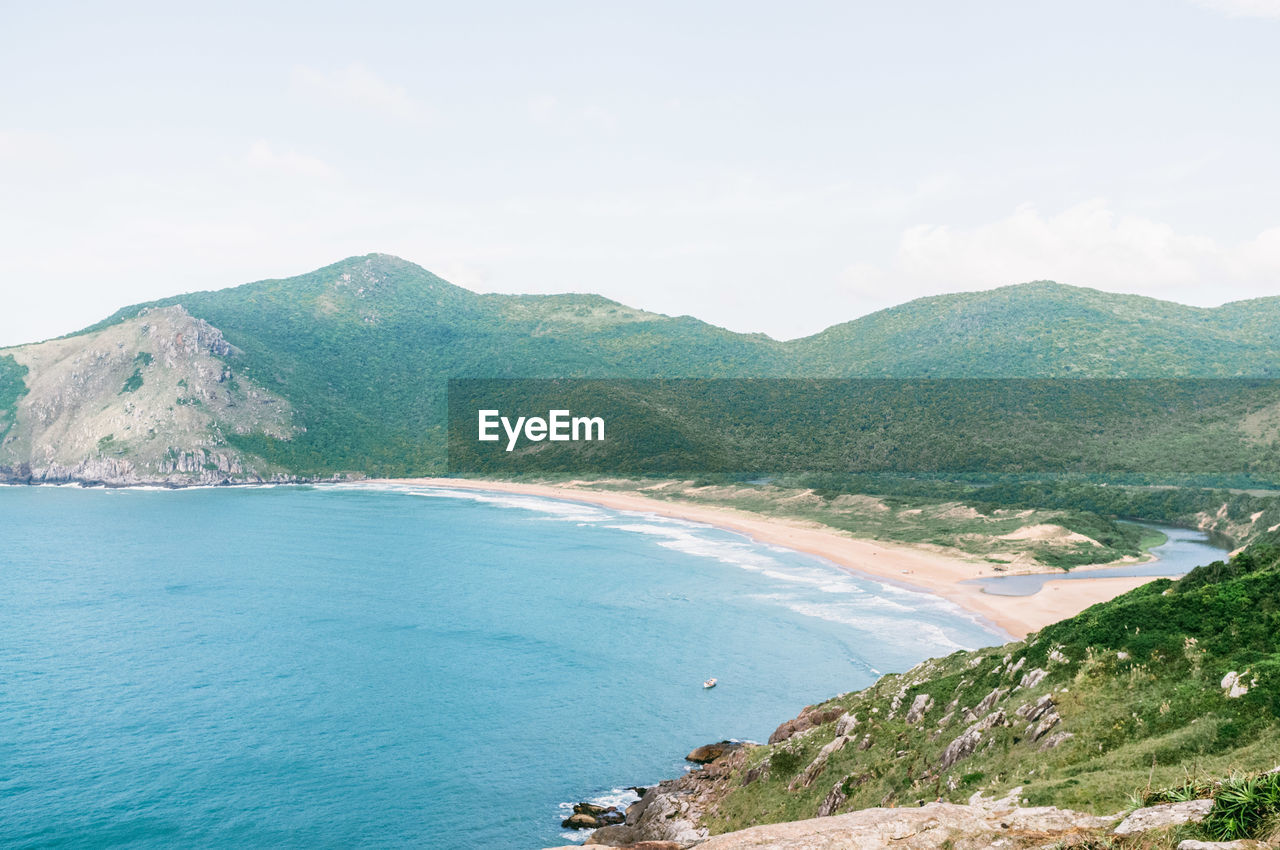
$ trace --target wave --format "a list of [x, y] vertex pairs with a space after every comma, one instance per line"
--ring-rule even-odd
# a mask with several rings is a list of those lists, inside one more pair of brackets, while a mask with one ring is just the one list
[[[626, 808], [641, 798], [630, 788], [613, 788], [608, 791], [586, 799], [585, 802], [606, 808], [615, 807], [620, 811], [625, 812]], [[560, 837], [573, 843], [583, 843], [594, 831], [593, 829], [560, 832]], [[563, 820], [568, 818], [577, 802], [560, 802], [558, 806], [559, 818]]]
[[851, 605], [794, 601], [784, 604], [791, 610], [802, 615], [855, 627], [862, 631], [872, 633], [884, 641], [898, 646], [915, 645], [926, 647], [929, 653], [944, 649], [949, 652], [973, 647], [961, 644], [952, 639], [941, 626], [914, 618], [886, 617], [868, 613], [860, 608], [855, 609]]
[[615, 517], [613, 513], [605, 509], [581, 503], [565, 500], [515, 494], [506, 494], [484, 491], [457, 490], [446, 488], [417, 487], [404, 489], [408, 494], [422, 497], [451, 499], [475, 502], [500, 507], [520, 509], [541, 513], [557, 519], [580, 522], [605, 520]]
[[[926, 621], [930, 614], [964, 620], [986, 631], [991, 627], [981, 617], [942, 597], [876, 577], [855, 575], [824, 559], [778, 545], [758, 542], [743, 534], [700, 522], [636, 511], [615, 510], [559, 498], [421, 485], [386, 484], [375, 487], [424, 497], [452, 499], [533, 512], [548, 520], [574, 522], [580, 527], [600, 527], [645, 536], [661, 547], [696, 557], [714, 560], [761, 576], [800, 593], [761, 594], [755, 598], [768, 599], [797, 613], [859, 628], [887, 630], [902, 635], [902, 639], [912, 644], [923, 637], [940, 649], [964, 649], [939, 627]], [[804, 598], [804, 591], [816, 591], [830, 600]], [[366, 488], [370, 485], [348, 485]]]

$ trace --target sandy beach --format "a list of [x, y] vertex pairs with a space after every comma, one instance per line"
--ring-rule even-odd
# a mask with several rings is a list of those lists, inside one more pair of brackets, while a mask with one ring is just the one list
[[654, 499], [634, 492], [612, 492], [569, 486], [439, 478], [371, 480], [365, 483], [381, 485], [418, 485], [508, 493], [576, 501], [619, 510], [640, 512], [704, 523], [739, 532], [759, 542], [781, 546], [819, 556], [849, 570], [937, 594], [982, 617], [1016, 639], [1151, 581], [1153, 577], [1118, 577], [1048, 581], [1032, 596], [1008, 597], [983, 593], [980, 588], [963, 582], [992, 574], [990, 563], [949, 556], [920, 548], [857, 538], [830, 527], [728, 509]]

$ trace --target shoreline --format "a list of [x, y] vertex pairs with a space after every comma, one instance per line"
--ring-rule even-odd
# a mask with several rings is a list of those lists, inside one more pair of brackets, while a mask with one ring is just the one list
[[453, 478], [405, 478], [401, 479], [370, 479], [342, 482], [344, 486], [421, 486], [523, 495], [589, 504], [616, 510], [644, 513], [706, 524], [745, 535], [756, 542], [792, 549], [824, 559], [849, 572], [939, 596], [978, 616], [1012, 639], [1020, 639], [1030, 633], [1159, 578], [1155, 576], [1047, 580], [1040, 591], [1028, 596], [997, 596], [965, 581], [993, 576], [989, 562], [959, 558], [911, 546], [859, 538], [826, 526], [724, 508], [653, 499], [638, 493], [588, 490], [569, 486]]
[[[561, 500], [702, 523], [741, 534], [759, 543], [774, 545], [822, 558], [838, 568], [857, 575], [947, 599], [1010, 639], [1017, 639], [1161, 577], [1153, 576], [1048, 579], [1035, 594], [1027, 596], [1003, 596], [985, 593], [972, 579], [1057, 572], [1053, 568], [998, 570], [989, 561], [961, 557], [920, 546], [861, 538], [819, 523], [758, 514], [727, 507], [703, 505], [653, 498], [634, 491], [602, 491], [565, 485], [524, 483], [496, 480], [424, 477], [420, 478], [342, 478], [199, 484], [164, 482], [122, 484], [110, 482], [0, 480], [0, 485], [71, 487], [94, 489], [140, 489], [173, 490], [287, 486], [427, 486], [448, 489], [495, 492]], [[1075, 575], [1122, 564], [1122, 562], [1073, 567]], [[1131, 563], [1150, 561], [1150, 554]]]

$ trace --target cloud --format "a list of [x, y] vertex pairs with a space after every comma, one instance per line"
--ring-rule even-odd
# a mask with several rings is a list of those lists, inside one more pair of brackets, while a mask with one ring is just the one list
[[1280, 293], [1280, 225], [1264, 231], [1254, 239], [1245, 243], [1227, 257], [1226, 262], [1228, 270], [1238, 278], [1256, 278], [1270, 282], [1274, 294]]
[[529, 98], [526, 105], [528, 112], [533, 121], [539, 124], [551, 124], [555, 118], [559, 102], [555, 96], [543, 94]]
[[1192, 0], [1194, 5], [1234, 17], [1246, 17], [1280, 19], [1280, 0]]
[[531, 121], [539, 126], [569, 134], [585, 132], [603, 132], [612, 133], [618, 129], [620, 122], [618, 115], [608, 108], [593, 103], [566, 103], [556, 96], [544, 93], [529, 97], [525, 102], [525, 109]]
[[315, 178], [326, 178], [334, 175], [335, 171], [329, 164], [316, 157], [300, 153], [292, 149], [277, 152], [267, 141], [259, 140], [252, 145], [244, 158], [245, 164], [256, 170], [287, 175]]
[[1024, 204], [1003, 220], [967, 229], [955, 229], [948, 226], [919, 226], [908, 229], [901, 237], [897, 259], [902, 270], [911, 277], [955, 280], [969, 283], [1009, 282], [1045, 278], [1120, 286], [1142, 281], [1177, 286], [1196, 283], [1202, 266], [1219, 251], [1211, 240], [1177, 234], [1169, 225], [1136, 216], [1121, 216], [1112, 211], [1105, 200], [1092, 200], [1046, 218], [1032, 206]]
[[425, 108], [404, 89], [389, 82], [359, 63], [353, 63], [342, 69], [328, 72], [306, 66], [296, 66], [292, 73], [294, 83], [299, 89], [327, 100], [365, 109], [405, 120], [419, 120], [427, 116]]
[[1094, 199], [1046, 217], [1031, 205], [1019, 206], [1009, 217], [977, 226], [925, 225], [910, 227], [901, 234], [893, 260], [885, 266], [855, 265], [845, 272], [849, 289], [860, 294], [883, 293], [893, 304], [911, 297], [961, 289], [977, 289], [1041, 279], [1114, 291], [1135, 292], [1173, 300], [1206, 304], [1224, 289], [1241, 294], [1275, 294], [1280, 287], [1280, 227], [1274, 227], [1243, 243], [1225, 245], [1204, 236], [1180, 233], [1169, 224], [1140, 216], [1117, 213], [1105, 199]]
[[59, 139], [47, 134], [13, 130], [0, 130], [0, 166], [11, 165], [26, 167], [59, 163], [69, 158], [69, 153], [64, 145]]

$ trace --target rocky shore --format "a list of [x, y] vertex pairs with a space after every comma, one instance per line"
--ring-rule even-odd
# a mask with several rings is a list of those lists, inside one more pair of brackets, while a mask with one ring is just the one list
[[266, 484], [302, 484], [346, 480], [341, 477], [321, 479], [282, 473], [264, 476], [245, 472], [235, 461], [224, 456], [210, 456], [207, 461], [198, 455], [170, 473], [161, 475], [134, 467], [129, 461], [90, 459], [73, 466], [63, 466], [56, 463], [40, 467], [22, 464], [0, 468], [0, 485], [78, 485], [84, 487], [124, 488], [131, 487], [159, 487], [173, 489], [202, 486], [256, 486]]
[[[627, 850], [747, 850], [754, 847], [787, 850], [979, 850], [996, 847], [1024, 850], [1072, 847], [1164, 847], [1144, 842], [1144, 835], [1203, 820], [1212, 806], [1212, 800], [1194, 800], [1150, 806], [1126, 813], [1099, 815], [1048, 806], [1025, 806], [1017, 787], [998, 800], [975, 793], [966, 804], [920, 801], [919, 806], [870, 808], [834, 815], [763, 825], [712, 836], [706, 824], [715, 817], [717, 804], [731, 788], [758, 780], [757, 770], [741, 771], [749, 753], [760, 745], [723, 741], [699, 747], [685, 757], [698, 768], [646, 790], [624, 813], [580, 803], [562, 826], [587, 825], [588, 816], [599, 826], [585, 839], [585, 846], [615, 847]], [[771, 742], [786, 740], [832, 720], [811, 706], [794, 719], [783, 723], [770, 738]], [[1167, 844], [1180, 850], [1242, 850], [1271, 846], [1253, 841], [1219, 843], [1185, 840]], [[580, 845], [566, 845], [545, 850], [572, 850]]]

